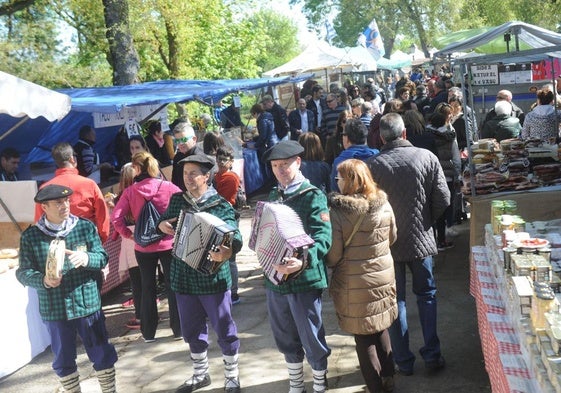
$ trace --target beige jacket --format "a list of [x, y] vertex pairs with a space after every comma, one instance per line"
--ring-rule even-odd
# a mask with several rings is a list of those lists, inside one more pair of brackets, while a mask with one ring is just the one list
[[[394, 267], [389, 245], [394, 243], [397, 235], [394, 214], [385, 194], [381, 190], [378, 198], [370, 201], [361, 196], [351, 196], [336, 194], [331, 194], [329, 199], [333, 238], [332, 246], [326, 258], [327, 265], [333, 269], [330, 289], [341, 329], [350, 333], [363, 335], [376, 333], [387, 329], [397, 317], [397, 306]], [[361, 215], [365, 217], [348, 247], [344, 246]]]

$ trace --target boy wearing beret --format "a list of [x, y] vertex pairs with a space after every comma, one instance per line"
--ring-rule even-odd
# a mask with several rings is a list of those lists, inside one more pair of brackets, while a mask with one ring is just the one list
[[275, 285], [266, 278], [266, 293], [270, 324], [277, 347], [284, 355], [290, 378], [290, 393], [305, 393], [303, 365], [305, 355], [313, 371], [313, 392], [325, 392], [327, 388], [327, 358], [331, 354], [326, 342], [322, 316], [322, 292], [327, 286], [327, 276], [324, 258], [331, 245], [332, 234], [326, 195], [312, 184], [300, 173], [301, 155], [303, 148], [297, 141], [282, 141], [265, 152], [263, 159], [270, 163], [278, 185], [270, 192], [269, 201], [283, 203], [293, 209], [301, 219], [306, 233], [314, 239], [315, 243], [308, 249], [307, 264], [296, 258], [288, 258], [285, 264], [275, 266], [276, 270], [283, 274], [300, 273], [296, 278], [281, 285]]
[[[35, 288], [38, 294], [41, 316], [47, 327], [51, 340], [51, 347], [54, 357], [52, 366], [60, 380], [65, 392], [81, 392], [76, 362], [76, 333], [80, 336], [88, 356], [95, 370], [103, 393], [115, 392], [115, 373], [114, 364], [117, 360], [117, 355], [113, 345], [109, 343], [105, 322], [105, 317], [101, 308], [101, 297], [96, 280], [100, 270], [107, 265], [108, 257], [102, 246], [96, 227], [92, 222], [70, 214], [70, 196], [73, 192], [71, 188], [52, 184], [40, 189], [35, 197], [35, 202], [39, 203], [44, 213], [36, 224], [23, 232], [20, 242], [20, 265], [15, 275], [23, 285]], [[52, 240], [64, 240], [64, 263], [61, 271], [55, 271], [53, 275], [46, 273]]]
[[[240, 341], [237, 335], [237, 328], [231, 313], [231, 275], [228, 263], [223, 263], [215, 274], [207, 275], [196, 270], [182, 260], [174, 257], [171, 266], [171, 287], [176, 295], [183, 339], [189, 344], [194, 371], [192, 376], [176, 389], [176, 393], [189, 393], [211, 384], [207, 351], [209, 344], [207, 318], [215, 331], [223, 354], [225, 383], [223, 390], [227, 393], [240, 393], [238, 363], [238, 353]], [[242, 248], [242, 238], [237, 226], [236, 215], [232, 205], [217, 193], [216, 189], [208, 184], [211, 172], [215, 164], [214, 160], [203, 154], [194, 154], [183, 159], [178, 163], [183, 166], [183, 175], [186, 191], [172, 195], [168, 208], [161, 216], [158, 225], [159, 231], [174, 236], [177, 218], [182, 210], [190, 212], [207, 212], [219, 218], [227, 224], [236, 229], [231, 248], [221, 246], [217, 252], [210, 252], [211, 259], [216, 262], [226, 261]]]

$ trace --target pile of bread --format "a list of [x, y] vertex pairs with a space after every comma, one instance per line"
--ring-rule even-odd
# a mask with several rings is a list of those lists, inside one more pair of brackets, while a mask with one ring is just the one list
[[8, 271], [13, 268], [16, 268], [19, 264], [19, 258], [18, 260], [19, 253], [17, 249], [9, 248], [0, 249], [0, 274]]
[[[499, 143], [494, 139], [480, 139], [472, 145], [472, 160], [475, 171], [472, 175], [469, 167], [464, 171], [462, 192], [467, 195], [471, 195], [471, 181], [473, 180], [476, 194], [486, 194], [495, 192], [530, 189], [545, 185], [556, 184], [561, 181], [561, 165], [557, 162], [560, 158], [558, 152], [559, 146], [546, 144], [538, 140], [523, 141], [516, 138], [504, 140]], [[542, 163], [544, 159], [546, 163]]]

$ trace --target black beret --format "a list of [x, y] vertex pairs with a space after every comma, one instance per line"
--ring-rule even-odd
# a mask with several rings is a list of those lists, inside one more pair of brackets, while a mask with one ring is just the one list
[[263, 161], [280, 160], [287, 159], [296, 156], [300, 155], [304, 150], [303, 146], [302, 146], [296, 141], [289, 140], [287, 141], [282, 141], [267, 150], [263, 155]]
[[182, 165], [186, 163], [194, 163], [206, 168], [210, 170], [211, 169], [215, 166], [215, 160], [212, 158], [206, 155], [202, 154], [193, 154], [179, 161], [178, 163]]
[[40, 189], [33, 200], [37, 203], [43, 203], [52, 200], [60, 199], [61, 198], [65, 198], [73, 194], [73, 189], [63, 186], [54, 184], [50, 184]]

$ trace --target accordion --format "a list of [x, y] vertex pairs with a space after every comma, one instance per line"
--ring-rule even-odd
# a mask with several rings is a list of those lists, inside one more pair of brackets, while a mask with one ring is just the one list
[[45, 270], [45, 275], [50, 279], [58, 279], [61, 277], [65, 259], [65, 249], [66, 247], [64, 239], [55, 239], [51, 241], [49, 246], [46, 263]]
[[174, 256], [188, 264], [191, 267], [201, 273], [208, 275], [216, 273], [225, 261], [219, 262], [212, 261], [208, 251], [217, 251], [219, 246], [223, 245], [227, 247], [231, 247], [236, 229], [227, 224], [219, 218], [207, 212], [201, 212], [193, 213], [182, 210], [178, 218], [173, 247], [172, 252]]
[[[314, 240], [305, 233], [301, 219], [291, 207], [277, 203], [270, 203], [259, 201], [256, 206], [255, 214], [252, 223], [251, 235], [249, 242], [249, 248], [256, 252], [258, 261], [268, 279], [275, 285], [280, 285], [291, 279], [296, 278], [307, 265], [308, 248], [314, 244]], [[281, 274], [274, 269], [274, 265], [284, 264], [285, 258], [294, 257], [302, 260], [304, 265], [301, 271], [287, 275]]]

